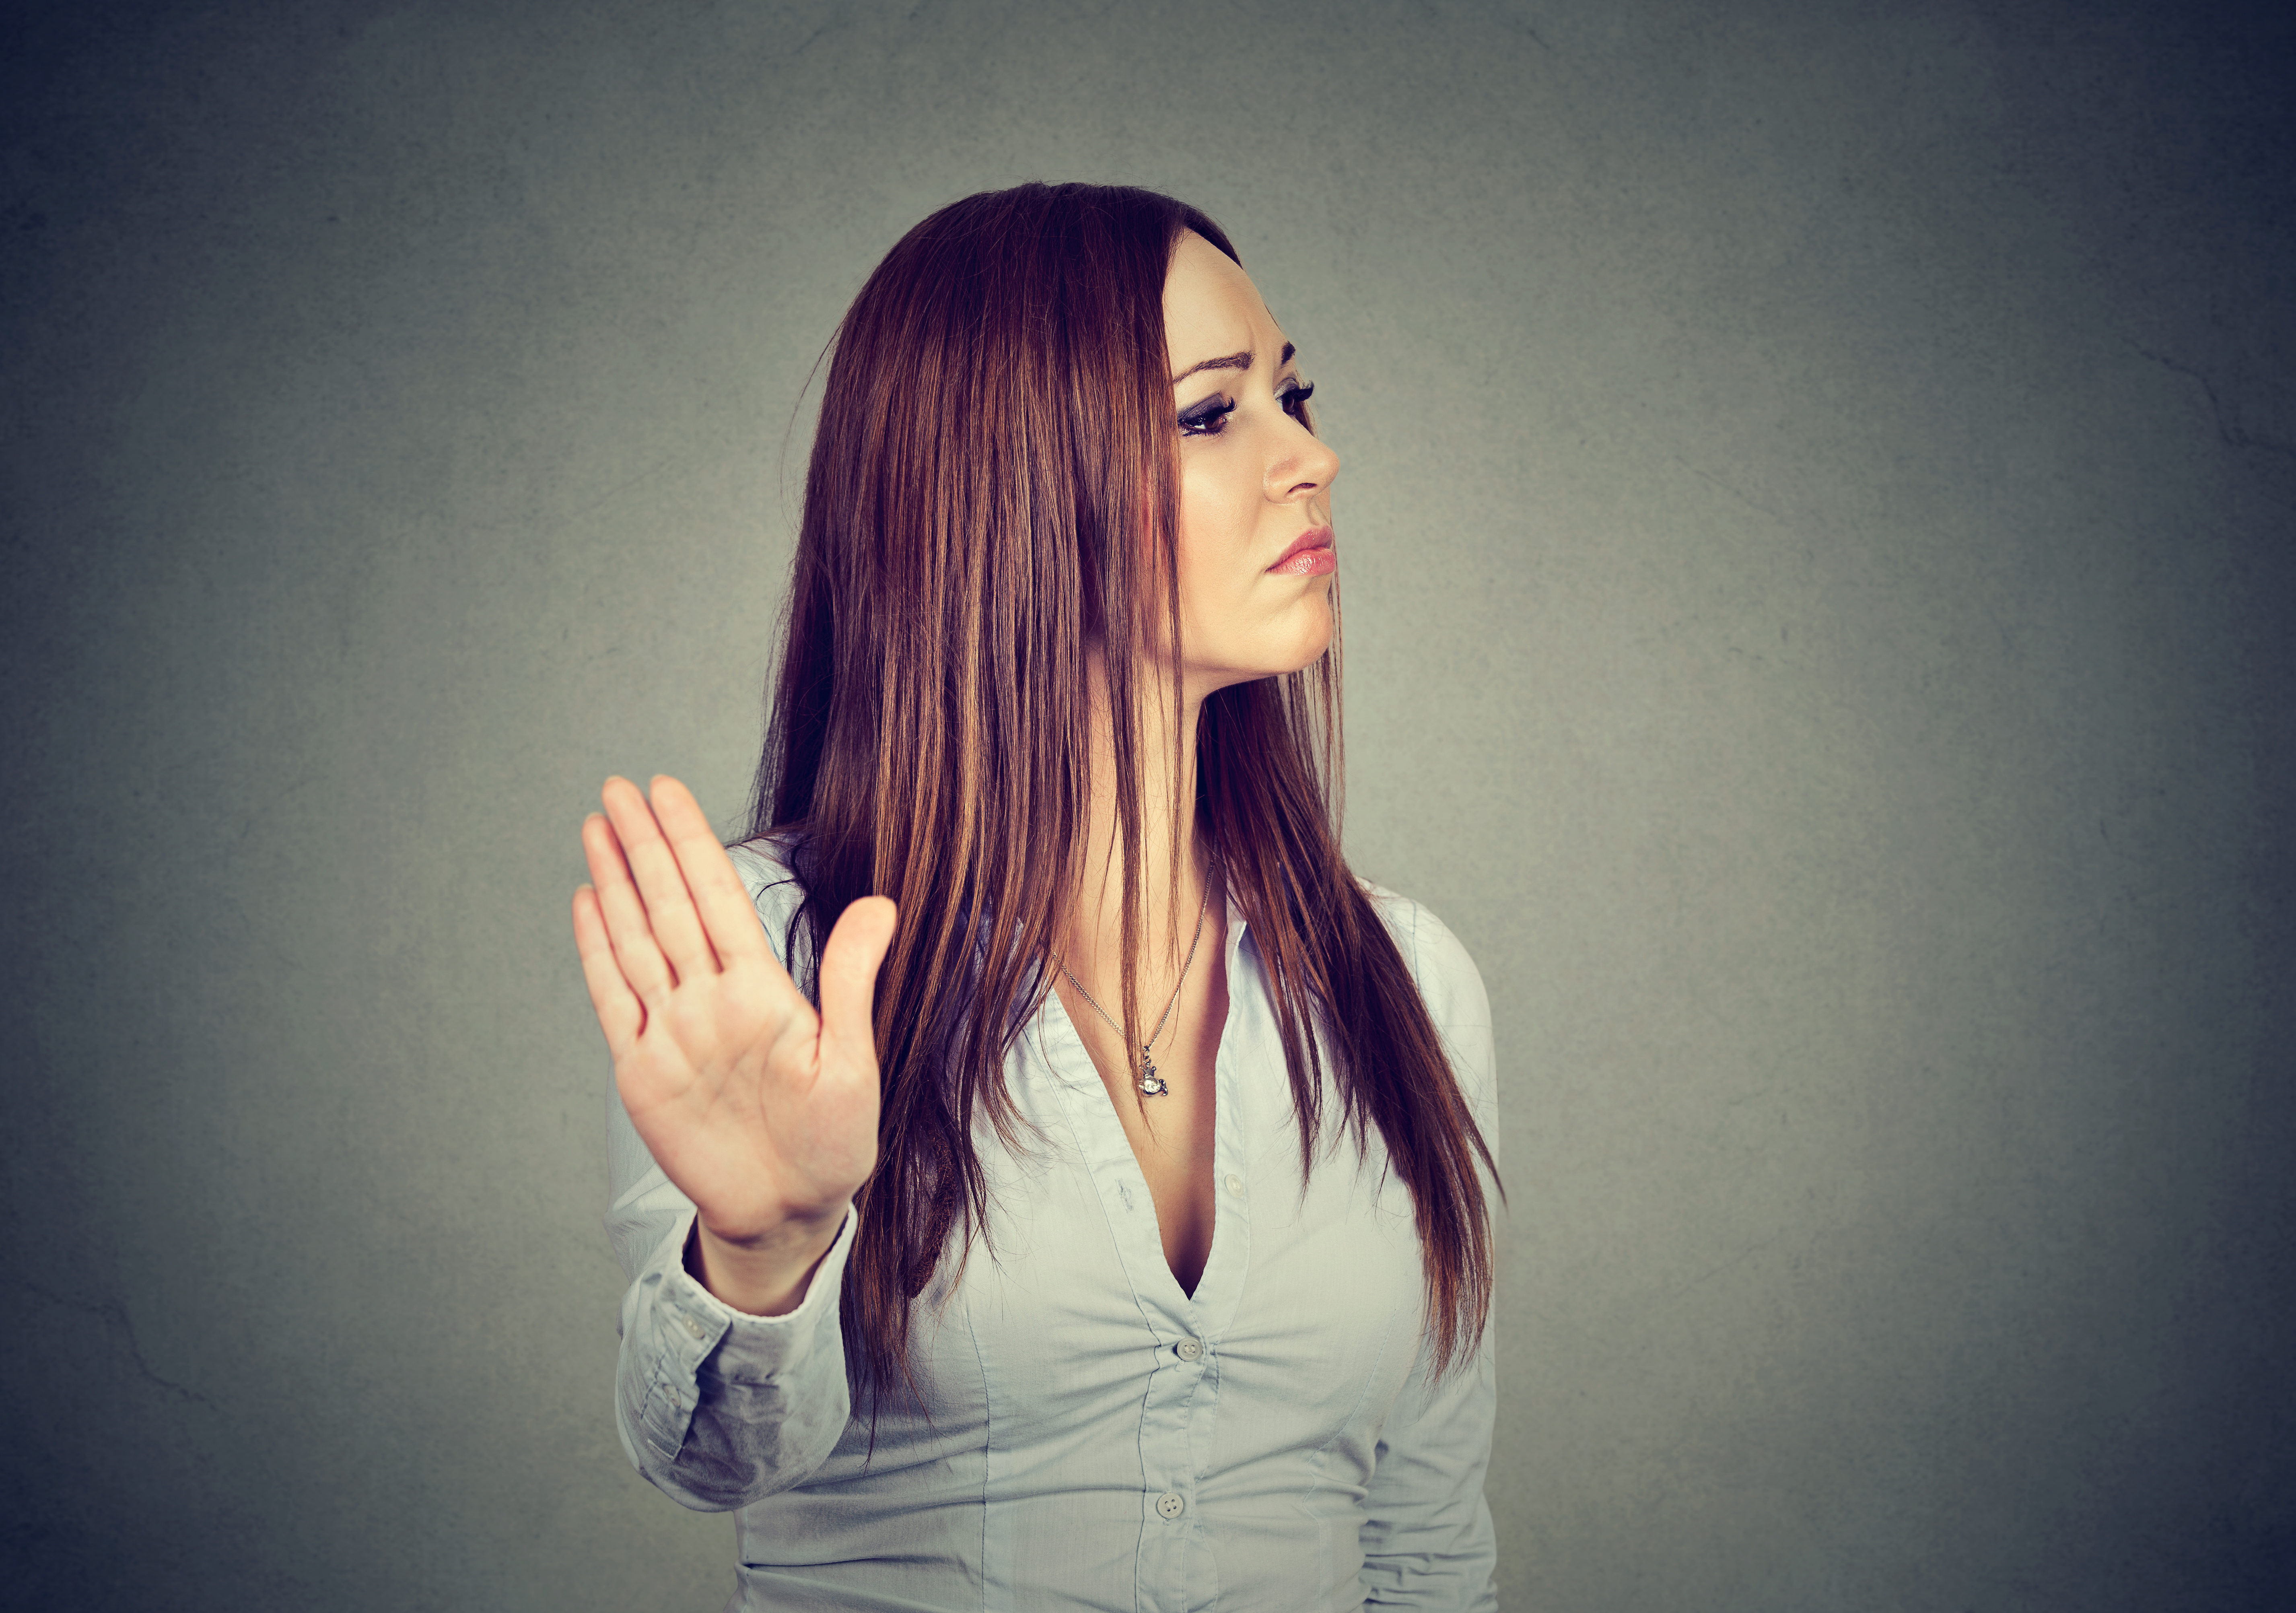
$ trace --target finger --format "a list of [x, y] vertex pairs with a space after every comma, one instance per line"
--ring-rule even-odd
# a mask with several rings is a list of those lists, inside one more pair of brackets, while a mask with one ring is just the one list
[[678, 780], [665, 775], [653, 778], [650, 786], [653, 812], [675, 856], [687, 889], [692, 893], [709, 944], [722, 964], [773, 959], [756, 907], [726, 850], [690, 791]]
[[610, 1051], [617, 1061], [642, 1032], [645, 1017], [644, 1006], [623, 976], [605, 926], [595, 889], [586, 884], [575, 891], [571, 918], [587, 991]]
[[819, 978], [824, 1061], [832, 1051], [846, 1062], [874, 1069], [876, 1058], [873, 1013], [875, 979], [894, 933], [898, 908], [889, 897], [872, 896], [856, 899], [840, 917], [822, 954]]
[[617, 776], [608, 781], [602, 796], [644, 905], [653, 939], [681, 980], [715, 970], [718, 963], [702, 930], [683, 875], [649, 804], [632, 782]]
[[617, 832], [606, 816], [593, 813], [584, 821], [582, 838], [603, 921], [620, 970], [630, 988], [645, 1003], [658, 1006], [676, 984], [669, 967], [655, 942], [646, 909], [634, 884]]

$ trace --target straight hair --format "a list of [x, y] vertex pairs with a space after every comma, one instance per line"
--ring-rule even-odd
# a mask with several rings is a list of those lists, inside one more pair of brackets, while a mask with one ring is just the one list
[[[865, 894], [893, 897], [899, 920], [874, 992], [873, 1030], [882, 1078], [878, 1165], [857, 1197], [859, 1224], [840, 1301], [850, 1375], [873, 1406], [914, 1386], [907, 1354], [912, 1305], [952, 1253], [960, 1265], [988, 1224], [988, 1183], [976, 1141], [977, 1115], [1011, 1148], [1023, 1128], [1004, 1082], [1004, 1058], [1050, 990], [1056, 928], [1080, 886], [1091, 771], [1087, 659], [1100, 655], [1114, 722], [1114, 790], [1122, 865], [1123, 1022], [1129, 1045], [1141, 1021], [1134, 966], [1143, 929], [1143, 710], [1158, 672], [1144, 645], [1180, 643], [1177, 445], [1161, 303], [1169, 262], [1184, 231], [1238, 257], [1216, 223], [1170, 197], [1132, 187], [1034, 184], [957, 201], [913, 227], [873, 272], [832, 338], [748, 834], [783, 844], [804, 893], [783, 946], [816, 1004], [820, 949], [844, 908]], [[1374, 1127], [1414, 1201], [1435, 1366], [1444, 1371], [1480, 1339], [1493, 1281], [1488, 1214], [1477, 1166], [1496, 1169], [1405, 960], [1340, 851], [1341, 756], [1337, 581], [1331, 649], [1302, 672], [1220, 688], [1203, 701], [1198, 722], [1197, 820], [1215, 867], [1255, 937], [1269, 979], [1307, 1172], [1327, 1124], [1326, 1076], [1360, 1154]], [[1169, 657], [1169, 711], [1182, 710], [1177, 657]], [[1177, 905], [1181, 847], [1174, 839], [1169, 893]]]

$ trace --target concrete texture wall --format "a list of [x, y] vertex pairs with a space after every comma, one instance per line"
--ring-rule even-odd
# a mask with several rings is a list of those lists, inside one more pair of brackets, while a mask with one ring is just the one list
[[605, 1064], [568, 940], [578, 822], [605, 773], [677, 772], [730, 824], [750, 772], [805, 444], [807, 373], [861, 276], [908, 224], [960, 193], [1034, 176], [1148, 183], [1220, 217], [1310, 364], [1340, 479], [1350, 700], [1349, 852], [1361, 872], [1430, 903], [1476, 954], [1497, 1011], [1508, 1184], [1495, 1508], [1506, 1607], [1564, 1612], [2249, 1609], [2296, 1604], [2290, 815], [2296, 453], [2289, 12], [2054, 0], [926, 4], [224, 2], [15, 7], [0, 53], [8, 767], [0, 1582], [34, 1608], [602, 1609], [715, 1607], [730, 1586], [731, 1527], [652, 1494], [624, 1465], [609, 1415], [618, 1278], [601, 1231]]

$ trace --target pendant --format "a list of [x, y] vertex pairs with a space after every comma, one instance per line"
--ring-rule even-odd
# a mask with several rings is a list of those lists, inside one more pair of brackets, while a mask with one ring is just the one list
[[1163, 1095], [1168, 1089], [1167, 1084], [1157, 1073], [1154, 1064], [1145, 1057], [1146, 1051], [1144, 1047], [1144, 1072], [1137, 1083], [1138, 1090], [1145, 1096]]

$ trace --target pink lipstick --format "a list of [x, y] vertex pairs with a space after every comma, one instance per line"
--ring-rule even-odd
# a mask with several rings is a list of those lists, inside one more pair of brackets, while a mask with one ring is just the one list
[[1332, 547], [1333, 533], [1330, 527], [1323, 527], [1303, 533], [1290, 544], [1277, 561], [1267, 569], [1270, 574], [1301, 577], [1313, 577], [1329, 574], [1336, 569], [1336, 553]]

